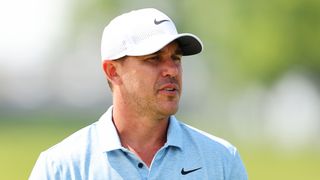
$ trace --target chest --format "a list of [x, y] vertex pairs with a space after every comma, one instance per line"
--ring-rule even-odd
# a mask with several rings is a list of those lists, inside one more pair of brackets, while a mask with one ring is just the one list
[[199, 154], [189, 155], [191, 154], [186, 154], [177, 149], [173, 150], [166, 149], [160, 151], [156, 153], [149, 168], [141, 159], [132, 154], [128, 154], [120, 151], [108, 153], [106, 157], [106, 176], [111, 176], [116, 179], [151, 179], [149, 180], [158, 179], [211, 179], [224, 180], [223, 162], [208, 162], [206, 158], [202, 158], [205, 156]]

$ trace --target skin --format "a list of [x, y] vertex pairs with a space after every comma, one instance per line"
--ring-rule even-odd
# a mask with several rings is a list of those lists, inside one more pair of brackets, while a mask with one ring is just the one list
[[112, 83], [113, 101], [113, 120], [119, 135], [122, 145], [138, 156], [149, 167], [156, 152], [163, 146], [166, 141], [166, 137], [168, 125], [169, 116], [175, 114], [178, 110], [182, 87], [181, 50], [176, 42], [172, 42], [157, 52], [149, 55], [141, 56], [130, 56], [114, 61], [104, 61], [103, 66], [107, 79]]

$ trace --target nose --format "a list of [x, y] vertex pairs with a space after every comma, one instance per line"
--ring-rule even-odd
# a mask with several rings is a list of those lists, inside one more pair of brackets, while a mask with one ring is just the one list
[[162, 70], [162, 76], [164, 77], [168, 76], [169, 77], [174, 77], [178, 76], [181, 70], [181, 65], [179, 61], [179, 63], [175, 62], [172, 58], [167, 58], [163, 61]]

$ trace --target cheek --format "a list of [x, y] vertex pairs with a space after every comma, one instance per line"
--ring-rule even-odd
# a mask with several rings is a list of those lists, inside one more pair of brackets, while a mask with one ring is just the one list
[[181, 86], [182, 82], [182, 76], [183, 72], [182, 68], [179, 69], [179, 73], [177, 77], [177, 78]]
[[144, 73], [143, 71], [139, 71], [137, 70], [126, 74], [123, 78], [124, 80], [124, 84], [127, 88], [130, 91], [135, 90], [133, 89], [138, 90], [142, 92], [144, 92], [144, 90], [148, 90], [152, 89], [155, 81], [153, 76], [149, 73]]
[[126, 73], [123, 77], [123, 82], [125, 87], [126, 85], [127, 89], [133, 88], [137, 86], [138, 86], [139, 82], [138, 83], [138, 78], [136, 74], [137, 74], [136, 71], [132, 71], [134, 72]]

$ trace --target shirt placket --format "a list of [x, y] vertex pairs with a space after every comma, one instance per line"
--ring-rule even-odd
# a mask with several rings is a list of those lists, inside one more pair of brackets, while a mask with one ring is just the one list
[[155, 179], [157, 179], [156, 174], [158, 174], [158, 171], [163, 159], [164, 159], [164, 157], [168, 149], [168, 146], [166, 145], [163, 147], [159, 150], [158, 150], [153, 159], [151, 163], [148, 176], [148, 180]]
[[125, 152], [126, 156], [128, 156], [128, 160], [132, 163], [140, 175], [141, 179], [146, 180], [148, 179], [149, 171], [149, 169], [145, 163], [138, 157], [130, 151], [124, 148], [125, 149], [121, 149]]

